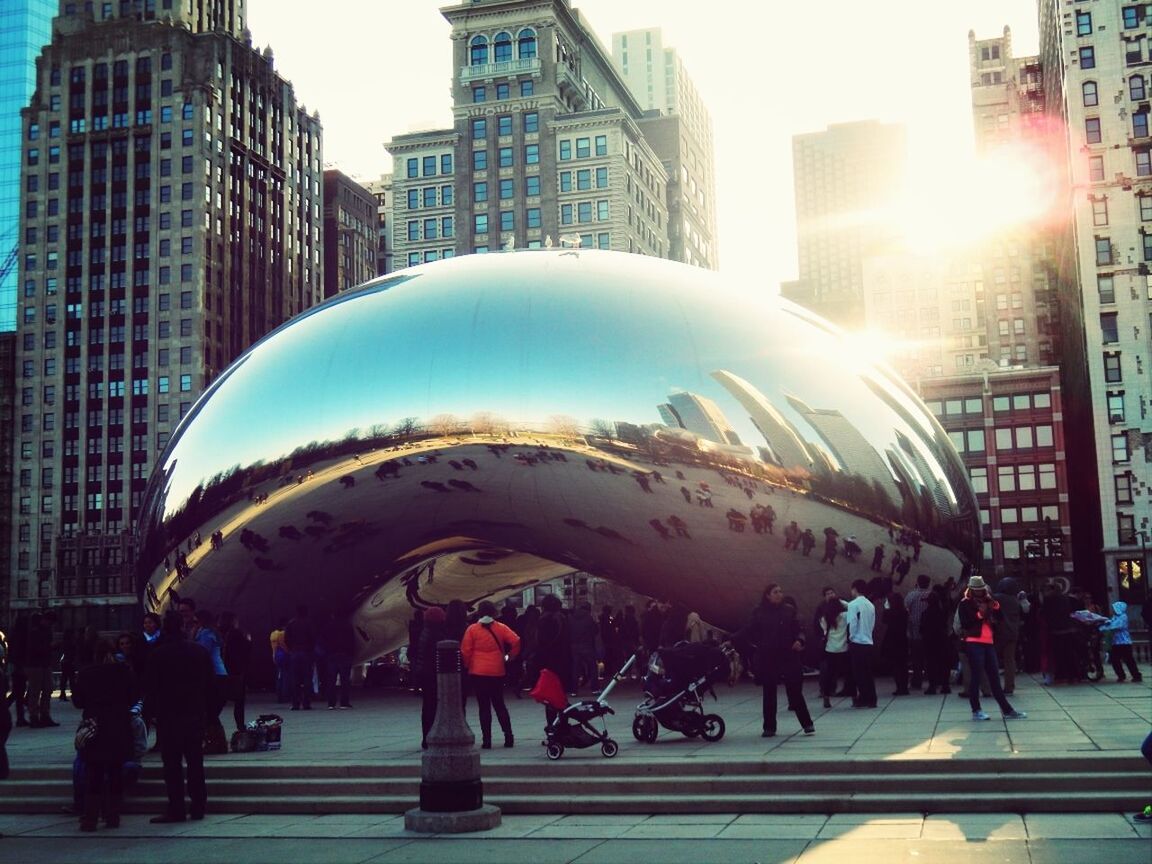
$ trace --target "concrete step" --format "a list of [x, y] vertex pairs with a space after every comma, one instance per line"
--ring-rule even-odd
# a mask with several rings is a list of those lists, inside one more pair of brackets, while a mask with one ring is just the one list
[[[1147, 795], [1147, 772], [1142, 760], [1126, 756], [1103, 755], [1049, 759], [903, 760], [688, 763], [672, 761], [658, 763], [597, 760], [544, 763], [495, 763], [484, 767], [485, 798], [510, 813], [847, 812], [1093, 812], [1122, 809]], [[419, 764], [359, 765], [312, 765], [220, 759], [208, 763], [209, 793], [215, 812], [308, 813], [399, 813], [411, 806], [418, 796]], [[71, 800], [71, 773], [63, 769], [15, 769], [0, 798], [0, 813], [56, 813]], [[133, 812], [154, 811], [163, 807], [164, 791], [159, 765], [148, 765], [128, 807]]]

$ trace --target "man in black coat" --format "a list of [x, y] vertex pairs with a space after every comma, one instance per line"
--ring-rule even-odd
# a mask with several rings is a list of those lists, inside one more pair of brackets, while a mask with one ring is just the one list
[[814, 725], [803, 696], [801, 659], [805, 648], [805, 636], [794, 607], [784, 602], [785, 596], [782, 586], [771, 582], [765, 590], [761, 603], [754, 610], [749, 624], [732, 637], [737, 645], [749, 645], [754, 653], [754, 668], [757, 680], [763, 689], [763, 726], [762, 737], [772, 737], [776, 735], [777, 687], [781, 680], [785, 686], [790, 709], [794, 710], [805, 734], [814, 734]]
[[160, 744], [168, 802], [167, 812], [151, 819], [153, 823], [183, 822], [186, 817], [184, 790], [184, 764], [187, 763], [187, 787], [190, 806], [187, 812], [194, 821], [204, 818], [207, 800], [203, 758], [203, 741], [208, 703], [214, 687], [214, 672], [209, 652], [201, 646], [187, 639], [179, 613], [169, 612], [164, 619], [161, 635], [155, 647], [147, 670], [146, 699], [161, 731]]

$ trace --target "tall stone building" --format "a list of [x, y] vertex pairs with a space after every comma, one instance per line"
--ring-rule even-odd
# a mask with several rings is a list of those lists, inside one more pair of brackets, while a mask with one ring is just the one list
[[652, 28], [613, 34], [613, 57], [621, 75], [647, 113], [639, 124], [645, 136], [662, 161], [669, 178], [668, 192], [670, 259], [713, 269], [718, 266], [718, 254], [712, 123], [708, 108], [674, 48], [663, 46], [661, 30]]
[[798, 279], [781, 286], [782, 295], [845, 327], [859, 327], [863, 322], [864, 301], [863, 262], [866, 257], [890, 253], [896, 239], [886, 216], [901, 187], [907, 147], [905, 128], [901, 125], [866, 121], [831, 125], [827, 130], [793, 136], [793, 164], [798, 250]]
[[[453, 54], [452, 88], [453, 128], [398, 136], [386, 145], [393, 158], [393, 238], [396, 269], [452, 255], [566, 244], [667, 257], [673, 254], [670, 237], [667, 168], [644, 132], [645, 111], [622, 78], [610, 55], [569, 0], [477, 0], [441, 9], [452, 28]], [[711, 237], [697, 241], [700, 249], [712, 249]]]
[[1081, 571], [1095, 578], [1102, 573], [1112, 599], [1143, 601], [1147, 595], [1147, 554], [1152, 526], [1152, 384], [1149, 379], [1152, 297], [1152, 139], [1149, 122], [1152, 99], [1152, 49], [1147, 38], [1152, 12], [1147, 3], [1064, 4], [1042, 0], [1040, 10], [1040, 54], [1045, 91], [1062, 96], [1048, 101], [1053, 127], [1065, 130], [1060, 137], [1069, 185], [1065, 191], [1071, 207], [1059, 285], [1064, 334], [1063, 368], [1076, 379], [1065, 386], [1079, 398], [1067, 400], [1077, 428], [1087, 432], [1069, 446], [1085, 456], [1083, 497], [1075, 493], [1074, 504], [1094, 507], [1098, 543]]
[[392, 214], [392, 175], [386, 173], [375, 179], [364, 184], [366, 189], [374, 196], [376, 203], [375, 231], [376, 237], [376, 275], [382, 275], [392, 272], [392, 238], [391, 234]]
[[322, 297], [321, 132], [319, 121], [297, 106], [291, 86], [273, 69], [271, 50], [256, 51], [245, 28], [243, 5], [224, 0], [160, 0], [154, 3], [98, 4], [62, 1], [49, 44], [38, 59], [36, 91], [23, 113], [22, 252], [16, 368], [18, 423], [12, 564], [14, 607], [50, 604], [63, 608], [63, 624], [93, 623], [106, 628], [135, 625], [135, 594], [129, 573], [132, 527], [151, 468], [175, 426], [217, 374], [252, 342]]
[[338, 170], [330, 169], [323, 173], [324, 226], [324, 296], [329, 297], [349, 288], [362, 284], [377, 275], [377, 199], [373, 193]]

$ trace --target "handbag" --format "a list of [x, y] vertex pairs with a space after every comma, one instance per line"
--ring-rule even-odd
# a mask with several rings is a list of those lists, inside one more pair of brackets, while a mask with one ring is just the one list
[[81, 721], [77, 728], [74, 739], [74, 744], [75, 748], [78, 752], [83, 753], [90, 746], [96, 735], [97, 731], [97, 722], [95, 718], [88, 718]]

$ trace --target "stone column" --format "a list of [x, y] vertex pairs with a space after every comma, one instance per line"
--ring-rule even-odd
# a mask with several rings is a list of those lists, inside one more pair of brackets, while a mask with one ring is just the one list
[[405, 812], [406, 830], [441, 833], [459, 833], [491, 829], [501, 824], [501, 811], [497, 806], [484, 805], [479, 752], [475, 747], [475, 738], [464, 717], [461, 691], [459, 642], [445, 639], [437, 644], [437, 711], [433, 725], [427, 737], [428, 749], [423, 753], [420, 792], [420, 806]]

